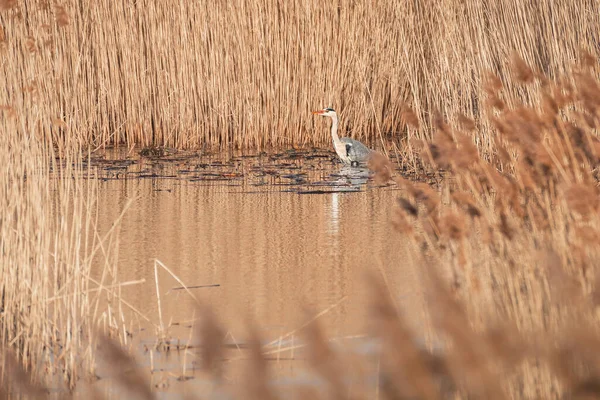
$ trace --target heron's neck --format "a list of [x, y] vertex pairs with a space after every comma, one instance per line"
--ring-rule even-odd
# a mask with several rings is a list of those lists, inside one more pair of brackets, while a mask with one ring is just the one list
[[332, 119], [331, 133], [332, 137], [334, 143], [339, 143], [340, 141], [339, 137], [337, 133], [338, 127], [338, 120], [337, 116], [333, 116]]

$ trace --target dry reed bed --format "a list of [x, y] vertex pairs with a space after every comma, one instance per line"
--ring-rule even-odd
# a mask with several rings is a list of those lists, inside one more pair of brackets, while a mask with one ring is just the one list
[[[462, 127], [452, 127], [438, 117], [433, 141], [420, 144], [424, 158], [435, 168], [444, 167], [449, 177], [440, 193], [427, 185], [392, 176], [392, 165], [382, 154], [370, 164], [381, 181], [393, 179], [406, 189], [392, 222], [406, 239], [409, 261], [418, 264], [423, 271], [423, 285], [428, 293], [431, 330], [447, 344], [443, 353], [433, 354], [422, 347], [385, 283], [385, 277], [370, 277], [371, 334], [381, 342], [380, 352], [362, 358], [340, 353], [324, 335], [316, 321], [302, 329], [308, 364], [322, 385], [295, 385], [282, 395], [269, 381], [269, 368], [259, 332], [252, 326], [247, 373], [240, 386], [231, 388], [223, 377], [223, 328], [207, 306], [199, 311], [201, 322], [194, 330], [200, 347], [194, 351], [206, 373], [211, 374], [215, 387], [206, 392], [188, 394], [219, 398], [228, 393], [248, 399], [275, 399], [280, 397], [353, 399], [370, 398], [409, 399], [477, 398], [488, 399], [521, 398], [560, 398], [587, 399], [600, 397], [600, 339], [597, 316], [598, 288], [599, 195], [595, 173], [600, 157], [600, 142], [596, 128], [600, 122], [600, 83], [595, 77], [599, 67], [585, 54], [571, 79], [546, 80], [543, 76], [536, 76], [522, 60], [513, 60], [515, 75], [521, 78], [514, 86], [538, 84], [542, 104], [505, 107], [508, 102], [501, 80], [491, 75], [486, 88], [489, 100], [485, 112], [494, 128], [494, 163], [481, 157], [474, 143], [473, 122], [462, 117]], [[98, 347], [119, 372], [114, 384], [145, 398], [154, 398], [145, 375], [137, 373], [130, 357], [116, 345], [103, 340]], [[42, 390], [20, 383], [22, 390]], [[15, 382], [24, 382], [16, 369]]]
[[[38, 379], [56, 379], [67, 387], [72, 387], [78, 379], [89, 375], [95, 368], [94, 351], [94, 333], [99, 327], [122, 338], [124, 326], [117, 277], [116, 262], [117, 226], [101, 238], [96, 229], [96, 183], [83, 177], [92, 171], [85, 171], [81, 166], [82, 155], [74, 148], [67, 148], [60, 163], [51, 143], [42, 141], [29, 125], [36, 126], [39, 121], [32, 117], [28, 119], [10, 110], [2, 110], [0, 117], [0, 215], [0, 346], [4, 354], [11, 353], [11, 358], [3, 358], [0, 367], [2, 371], [2, 389], [9, 389], [13, 382], [4, 376], [5, 368], [19, 364]], [[91, 274], [92, 262], [99, 267], [99, 280], [94, 279]]]
[[[118, 289], [98, 290], [90, 275], [90, 265], [96, 256], [105, 266], [101, 286], [116, 286], [115, 237], [98, 238], [93, 221], [94, 189], [77, 179], [51, 179], [51, 168], [63, 178], [79, 174], [80, 147], [116, 143], [194, 147], [208, 145], [255, 147], [325, 143], [328, 130], [315, 128], [309, 110], [324, 103], [342, 110], [344, 129], [358, 139], [402, 139], [407, 125], [409, 140], [401, 150], [416, 162], [412, 149], [420, 146], [426, 159], [449, 170], [453, 183], [444, 190], [451, 200], [446, 205], [432, 188], [398, 179], [408, 192], [393, 222], [407, 237], [413, 261], [434, 267], [426, 281], [432, 295], [432, 326], [453, 343], [447, 355], [435, 363], [419, 348], [382, 288], [373, 297], [374, 334], [381, 337], [387, 350], [382, 356], [380, 394], [392, 398], [441, 398], [438, 377], [441, 367], [462, 393], [481, 398], [550, 397], [588, 392], [596, 396], [600, 366], [593, 354], [599, 347], [595, 314], [597, 245], [600, 240], [596, 178], [600, 93], [591, 56], [578, 56], [580, 46], [592, 51], [600, 39], [597, 1], [521, 3], [507, 0], [484, 6], [477, 2], [436, 2], [425, 7], [413, 2], [339, 4], [324, 2], [160, 2], [27, 3], [0, 1], [0, 69], [7, 78], [0, 94], [2, 132], [0, 154], [4, 167], [0, 173], [2, 308], [0, 347], [15, 351], [15, 358], [5, 357], [2, 365], [17, 388], [38, 391], [26, 383], [28, 377], [61, 376], [68, 387], [94, 368], [94, 331], [99, 320], [123, 333]], [[317, 330], [308, 330], [306, 339], [316, 351], [308, 352], [316, 371], [326, 380], [329, 397], [371, 397], [358, 392], [347, 393], [339, 376], [347, 372]], [[274, 398], [256, 334], [249, 380], [250, 398]], [[218, 334], [207, 340], [208, 370], [219, 364]], [[115, 346], [101, 344], [116, 365], [130, 365]], [[516, 49], [533, 69], [513, 58], [517, 67], [510, 74], [505, 60]], [[150, 398], [143, 376], [124, 383]], [[583, 62], [576, 74], [564, 75], [573, 58]], [[390, 166], [382, 159], [374, 164], [383, 180]], [[515, 322], [489, 326], [490, 316]], [[483, 82], [480, 75], [486, 69], [498, 75]], [[434, 110], [462, 127], [451, 128]], [[448, 292], [438, 273], [453, 284]], [[57, 154], [66, 162], [48, 165]]]
[[[66, 139], [96, 146], [114, 143], [184, 147], [217, 146], [255, 147], [321, 144], [328, 143], [328, 132], [315, 123], [309, 111], [317, 107], [332, 105], [342, 113], [342, 129], [356, 138], [373, 143], [389, 138], [399, 141], [407, 137], [429, 137], [434, 108], [451, 119], [460, 113], [479, 120], [485, 94], [481, 87], [481, 72], [488, 70], [505, 78], [507, 57], [515, 50], [531, 65], [552, 77], [563, 74], [581, 47], [595, 52], [600, 38], [600, 6], [596, 0], [530, 2], [507, 0], [486, 4], [476, 1], [393, 2], [385, 1], [330, 2], [318, 1], [254, 1], [242, 0], [207, 2], [142, 1], [122, 2], [24, 2], [6, 0], [0, 1], [0, 72], [7, 78], [0, 94], [0, 105], [12, 106], [18, 113], [40, 112], [39, 131], [59, 143]], [[487, 125], [478, 130], [477, 145], [487, 151], [493, 148]], [[506, 87], [508, 93], [527, 99], [536, 92], [529, 88]], [[405, 103], [414, 109], [417, 120], [406, 118]], [[405, 126], [418, 121], [425, 126], [420, 130]]]

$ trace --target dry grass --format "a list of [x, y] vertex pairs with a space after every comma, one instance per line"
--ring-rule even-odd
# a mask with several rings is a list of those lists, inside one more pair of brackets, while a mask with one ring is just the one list
[[[63, 159], [59, 160], [53, 146], [41, 139], [36, 128], [41, 121], [25, 117], [7, 107], [0, 119], [0, 191], [0, 349], [13, 355], [3, 360], [0, 370], [15, 370], [17, 362], [36, 379], [56, 379], [67, 387], [72, 387], [79, 378], [92, 376], [95, 364], [93, 349], [95, 345], [94, 333], [101, 325], [113, 336], [123, 337], [123, 323], [116, 276], [116, 231], [112, 230], [102, 237], [97, 234], [95, 216], [96, 182], [81, 165], [82, 156], [75, 147], [61, 147]], [[94, 279], [91, 274], [92, 262], [99, 266], [100, 281]], [[4, 379], [3, 387], [9, 388]]]
[[[495, 148], [488, 124], [479, 125], [482, 111], [488, 100], [502, 107], [500, 98], [489, 98], [482, 85], [486, 70], [508, 80], [511, 55], [517, 52], [532, 69], [517, 73], [522, 80], [531, 80], [541, 71], [552, 79], [564, 73], [573, 60], [578, 59], [580, 47], [596, 52], [600, 29], [598, 2], [593, 0], [527, 2], [507, 0], [486, 4], [476, 1], [435, 1], [425, 6], [415, 2], [363, 1], [345, 3], [310, 1], [125, 2], [117, 3], [104, 0], [81, 6], [75, 1], [52, 3], [44, 1], [31, 5], [14, 1], [3, 1], [0, 10], [0, 51], [3, 61], [0, 71], [6, 78], [0, 104], [12, 106], [17, 113], [31, 115], [31, 109], [39, 114], [39, 132], [57, 143], [70, 139], [92, 147], [115, 143], [184, 147], [221, 146], [249, 147], [323, 145], [329, 142], [328, 132], [308, 112], [316, 107], [332, 105], [341, 112], [342, 129], [349, 135], [378, 146], [389, 138], [401, 144], [401, 153], [411, 138], [429, 139], [435, 110], [453, 121], [463, 115], [475, 120], [478, 127], [475, 144], [486, 151]], [[503, 89], [509, 98], [535, 99], [536, 89], [511, 84]], [[408, 152], [404, 161], [415, 163]]]

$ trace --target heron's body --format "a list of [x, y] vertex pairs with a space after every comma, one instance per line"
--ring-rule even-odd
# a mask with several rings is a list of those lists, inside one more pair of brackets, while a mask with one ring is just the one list
[[[344, 147], [334, 145], [336, 148], [336, 152], [345, 164], [363, 163], [367, 162], [371, 154], [372, 150], [371, 150], [359, 141], [349, 138], [339, 138]], [[342, 152], [342, 153], [338, 150], [338, 146]]]
[[335, 151], [344, 164], [356, 165], [362, 163], [366, 163], [371, 155], [372, 150], [367, 147], [359, 141], [349, 138], [339, 138], [337, 133], [338, 127], [338, 118], [336, 113], [331, 107], [320, 111], [316, 111], [313, 113], [332, 118], [331, 134]]

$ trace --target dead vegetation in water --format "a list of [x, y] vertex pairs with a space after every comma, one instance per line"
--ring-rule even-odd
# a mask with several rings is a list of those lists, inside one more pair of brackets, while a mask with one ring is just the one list
[[[203, 154], [193, 151], [179, 151], [161, 156], [139, 155], [132, 152], [118, 151], [114, 149], [94, 153], [90, 158], [88, 165], [96, 169], [99, 181], [149, 179], [162, 179], [238, 187], [244, 192], [257, 192], [263, 190], [289, 192], [301, 194], [322, 194], [354, 192], [361, 191], [374, 184], [378, 186], [392, 186], [378, 178], [373, 182], [373, 173], [365, 166], [355, 167], [343, 166], [334, 151], [312, 148], [314, 149], [292, 149], [284, 151], [262, 152], [244, 152], [238, 151], [227, 154]], [[433, 172], [427, 174], [409, 175], [406, 170], [390, 163], [388, 174], [395, 172], [418, 179], [431, 181], [440, 180], [440, 174]], [[385, 157], [378, 152], [377, 156]]]

